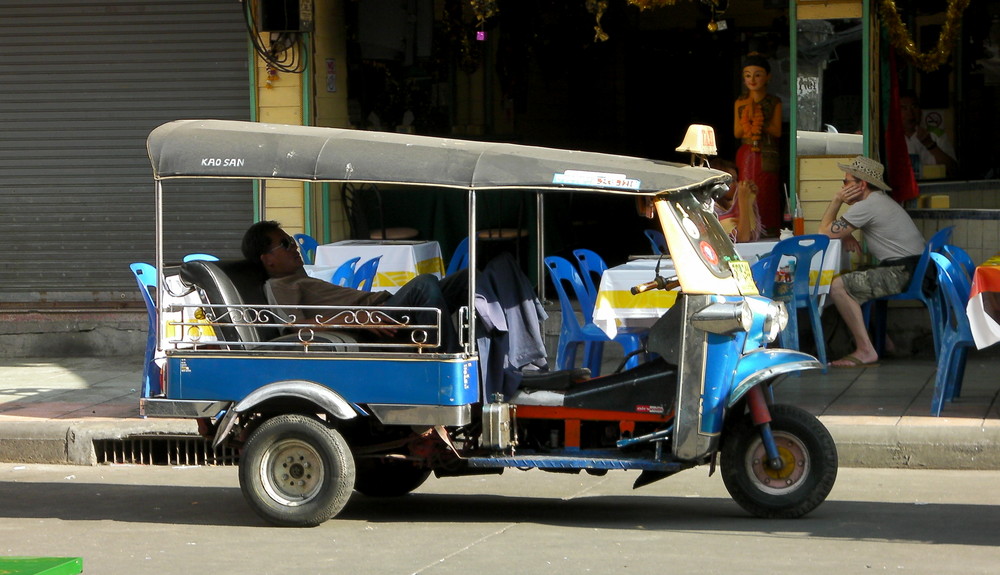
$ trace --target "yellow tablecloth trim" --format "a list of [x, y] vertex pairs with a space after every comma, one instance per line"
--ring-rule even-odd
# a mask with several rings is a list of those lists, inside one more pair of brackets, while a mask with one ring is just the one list
[[656, 290], [633, 296], [629, 290], [601, 291], [595, 306], [599, 309], [611, 308], [616, 309], [669, 308], [673, 306], [676, 301], [679, 292], [673, 291]]
[[424, 260], [417, 262], [416, 266], [418, 274], [437, 274], [444, 277], [445, 269], [442, 257], [435, 257], [430, 259]]
[[420, 274], [436, 274], [440, 276], [444, 275], [443, 259], [439, 257], [433, 258], [421, 261], [416, 264], [417, 268], [416, 272], [408, 271], [396, 271], [378, 272], [375, 279], [374, 287], [400, 287], [404, 285], [415, 277]]
[[373, 286], [374, 287], [390, 287], [394, 286], [398, 287], [404, 285], [416, 276], [415, 272], [405, 271], [393, 271], [389, 272], [381, 272], [377, 273]]

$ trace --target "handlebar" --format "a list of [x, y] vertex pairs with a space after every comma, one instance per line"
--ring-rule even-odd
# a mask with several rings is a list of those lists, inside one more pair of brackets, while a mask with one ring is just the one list
[[634, 286], [629, 290], [633, 296], [653, 289], [672, 290], [680, 285], [676, 275], [669, 278], [665, 278], [661, 276], [657, 276], [654, 280]]

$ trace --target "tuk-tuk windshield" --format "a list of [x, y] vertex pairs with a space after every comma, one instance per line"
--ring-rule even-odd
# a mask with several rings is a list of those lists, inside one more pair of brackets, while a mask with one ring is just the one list
[[684, 233], [684, 236], [705, 266], [718, 278], [728, 278], [732, 276], [730, 269], [729, 262], [741, 259], [729, 237], [715, 216], [711, 202], [702, 201], [693, 193], [682, 193], [672, 195], [668, 205]]

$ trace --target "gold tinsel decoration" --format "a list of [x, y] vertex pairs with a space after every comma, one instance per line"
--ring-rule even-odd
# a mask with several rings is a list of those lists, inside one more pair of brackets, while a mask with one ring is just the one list
[[949, 0], [944, 23], [936, 47], [928, 52], [921, 53], [909, 33], [899, 14], [894, 0], [882, 0], [880, 13], [887, 26], [892, 45], [900, 52], [909, 58], [916, 67], [926, 72], [934, 72], [947, 61], [958, 36], [961, 24], [961, 17], [970, 0]]
[[469, 0], [474, 13], [477, 18], [477, 26], [481, 29], [485, 26], [485, 21], [497, 13], [497, 0]]
[[636, 6], [642, 11], [649, 9], [660, 8], [660, 7], [676, 5], [676, 0], [628, 0], [628, 4]]
[[608, 6], [607, 0], [586, 0], [586, 8], [588, 12], [595, 15], [596, 22], [594, 27], [595, 33], [595, 42], [600, 42], [607, 41], [609, 38], [608, 34], [604, 31], [601, 24], [601, 20]]

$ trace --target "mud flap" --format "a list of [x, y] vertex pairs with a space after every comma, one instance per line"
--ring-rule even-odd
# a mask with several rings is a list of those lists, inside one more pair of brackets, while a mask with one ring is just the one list
[[637, 489], [673, 475], [679, 471], [665, 471], [643, 470], [633, 484], [633, 489]]

